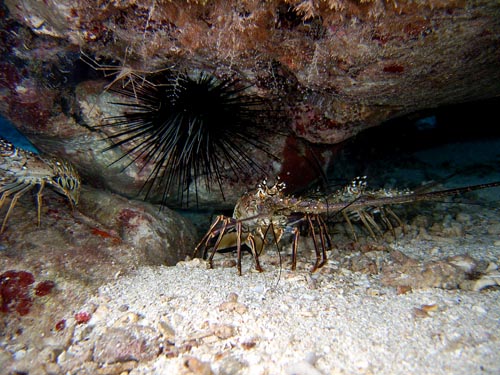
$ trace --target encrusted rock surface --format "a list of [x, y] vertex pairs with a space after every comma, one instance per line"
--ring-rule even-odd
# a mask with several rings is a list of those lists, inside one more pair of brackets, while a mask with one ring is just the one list
[[[161, 211], [147, 203], [129, 201], [119, 196], [84, 188], [78, 210], [72, 213], [65, 199], [47, 189], [43, 199], [41, 227], [36, 227], [36, 209], [26, 195], [14, 208], [5, 231], [1, 236], [0, 281], [2, 315], [0, 321], [1, 329], [4, 335], [16, 335], [16, 345], [21, 347], [27, 342], [33, 343], [33, 338], [40, 337], [40, 344], [52, 346], [57, 353], [59, 345], [64, 345], [71, 324], [87, 322], [92, 310], [79, 311], [77, 307], [102, 284], [143, 265], [172, 265], [183, 259], [192, 251], [195, 242], [195, 230], [191, 223], [174, 212], [167, 209]], [[55, 336], [52, 343], [44, 338], [50, 333]], [[34, 316], [37, 324], [32, 324]], [[26, 361], [33, 357], [29, 354]]]
[[195, 243], [196, 230], [190, 222], [167, 208], [161, 209], [144, 202], [128, 200], [119, 196], [88, 188], [82, 191], [80, 204], [74, 213], [64, 199], [46, 188], [43, 198], [41, 227], [36, 227], [36, 208], [27, 194], [15, 206], [5, 231], [0, 237], [0, 328], [2, 339], [0, 347], [0, 361], [6, 373], [26, 373], [55, 374], [68, 372], [88, 361], [91, 374], [97, 363], [108, 364], [108, 374], [118, 373], [132, 367], [129, 362], [154, 358], [158, 353], [158, 344], [154, 341], [142, 341], [146, 327], [137, 327], [137, 331], [122, 332], [118, 329], [112, 330], [112, 335], [104, 336], [115, 338], [112, 351], [108, 341], [101, 339], [93, 352], [86, 346], [78, 346], [72, 351], [60, 355], [72, 340], [75, 327], [86, 324], [98, 312], [93, 304], [80, 307], [101, 285], [144, 265], [173, 265], [191, 253]]
[[[253, 157], [262, 161], [269, 175], [278, 175], [301, 188], [319, 176], [304, 159], [317, 160], [325, 167], [331, 155], [316, 149], [316, 156], [308, 155], [309, 148], [297, 143], [300, 138], [313, 143], [334, 144], [387, 119], [435, 106], [497, 96], [500, 92], [500, 5], [492, 1], [369, 1], [307, 0], [226, 2], [142, 0], [111, 2], [80, 1], [76, 2], [27, 0], [22, 2], [7, 0], [2, 8], [2, 53], [4, 58], [0, 66], [0, 111], [9, 118], [41, 148], [68, 157], [93, 181], [130, 197], [137, 195], [144, 177], [134, 165], [120, 177], [118, 168], [104, 171], [103, 167], [115, 154], [102, 154], [102, 135], [88, 130], [117, 110], [108, 104], [114, 97], [106, 92], [99, 100], [89, 101], [103, 92], [104, 82], [95, 81], [104, 74], [125, 74], [116, 84], [130, 83], [130, 70], [139, 75], [167, 67], [189, 72], [208, 71], [219, 77], [238, 77], [260, 95], [272, 100], [281, 113], [279, 123], [271, 123], [263, 139], [272, 143], [274, 153], [281, 161], [277, 163], [256, 150]], [[256, 174], [233, 180], [229, 173], [227, 195], [228, 203], [265, 176]], [[101, 71], [94, 71], [78, 60], [83, 50], [105, 68]], [[209, 204], [222, 201], [219, 193], [200, 191], [201, 201]], [[274, 131], [277, 127], [289, 135], [277, 137]]]
[[[44, 196], [44, 203], [42, 207], [42, 219], [40, 229], [36, 225], [36, 209], [27, 196], [15, 206], [2, 237], [3, 254], [2, 261], [5, 268], [12, 262], [22, 261], [26, 268], [45, 268], [54, 264], [62, 275], [66, 272], [81, 280], [90, 277], [103, 280], [107, 279], [114, 273], [126, 271], [141, 265], [165, 264], [172, 265], [184, 259], [195, 243], [197, 235], [193, 225], [187, 220], [175, 212], [164, 207], [160, 212], [159, 207], [140, 201], [131, 201], [116, 195], [89, 188], [83, 188], [77, 211], [73, 212], [63, 197], [59, 197], [48, 189]], [[91, 273], [92, 267], [109, 263], [108, 273]]]

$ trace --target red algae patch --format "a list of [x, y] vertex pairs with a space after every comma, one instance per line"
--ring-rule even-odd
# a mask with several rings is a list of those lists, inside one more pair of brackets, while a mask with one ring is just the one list
[[65, 329], [66, 325], [66, 320], [64, 319], [62, 319], [56, 323], [55, 326], [55, 330], [57, 331], [61, 331]]
[[34, 277], [31, 273], [24, 271], [19, 271], [9, 270], [0, 275], [0, 290], [1, 300], [0, 311], [6, 313], [12, 311], [16, 311], [21, 315], [25, 315], [29, 312], [33, 302], [30, 294], [31, 286], [35, 281]]
[[[8, 270], [0, 275], [0, 294], [1, 298], [0, 303], [0, 311], [4, 313], [15, 311], [20, 315], [23, 316], [29, 313], [33, 304], [32, 287], [35, 281], [34, 275], [26, 271], [22, 271]], [[38, 297], [46, 296], [51, 292], [55, 285], [53, 281], [48, 280], [38, 283], [34, 290], [34, 295]]]
[[41, 296], [45, 296], [51, 293], [52, 289], [55, 287], [55, 283], [52, 281], [49, 280], [41, 282], [35, 287], [35, 295], [41, 297]]

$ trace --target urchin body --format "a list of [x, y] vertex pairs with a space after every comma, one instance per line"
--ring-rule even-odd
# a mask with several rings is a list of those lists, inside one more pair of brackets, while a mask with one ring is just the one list
[[270, 112], [267, 103], [261, 98], [247, 92], [248, 88], [244, 86], [236, 79], [219, 79], [212, 75], [203, 72], [193, 76], [186, 73], [164, 71], [145, 77], [142, 84], [134, 89], [127, 87], [112, 88], [113, 91], [125, 97], [126, 101], [113, 103], [124, 108], [123, 115], [107, 118], [104, 127], [109, 128], [113, 133], [107, 137], [114, 143], [105, 150], [121, 146], [125, 153], [119, 160], [128, 156], [132, 159], [127, 165], [137, 163], [149, 173], [143, 188], [146, 198], [154, 192], [161, 192], [162, 200], [164, 204], [171, 195], [177, 196], [182, 204], [189, 204], [189, 190], [192, 185], [197, 199], [199, 181], [203, 182], [209, 191], [215, 183], [224, 198], [223, 180], [229, 173], [238, 178], [252, 171], [260, 171], [263, 167], [249, 154], [251, 149], [259, 149], [272, 156], [266, 144], [261, 141], [263, 130], [263, 120]]

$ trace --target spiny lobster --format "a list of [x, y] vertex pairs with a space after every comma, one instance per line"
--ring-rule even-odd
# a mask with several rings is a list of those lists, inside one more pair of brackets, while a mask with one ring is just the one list
[[364, 177], [358, 177], [345, 187], [320, 199], [300, 198], [284, 194], [285, 185], [282, 181], [269, 186], [265, 180], [256, 189], [246, 193], [237, 201], [232, 218], [219, 215], [194, 250], [194, 258], [203, 249], [201, 256], [205, 258], [210, 248], [212, 248], [208, 261], [211, 268], [214, 255], [218, 250], [236, 247], [238, 272], [241, 276], [241, 248], [244, 243], [250, 248], [255, 262], [255, 268], [261, 272], [262, 268], [259, 262], [259, 255], [266, 242], [266, 237], [270, 231], [277, 245], [285, 232], [293, 233], [292, 254], [292, 271], [296, 268], [299, 231], [297, 224], [301, 222], [307, 223], [314, 244], [316, 259], [312, 272], [322, 267], [327, 261], [326, 252], [331, 243], [326, 224], [321, 215], [333, 214], [341, 212], [352, 232], [356, 241], [356, 237], [351, 220], [360, 220], [374, 238], [381, 230], [375, 219], [374, 214], [378, 214], [383, 224], [390, 230], [394, 230], [390, 217], [402, 226], [401, 219], [390, 209], [390, 205], [432, 200], [476, 190], [500, 186], [500, 181], [489, 183], [451, 189], [427, 192], [416, 192], [409, 190], [386, 189], [368, 190]]
[[0, 234], [4, 232], [8, 219], [15, 205], [20, 197], [25, 193], [38, 185], [39, 187], [36, 197], [37, 211], [37, 222], [40, 226], [41, 216], [42, 192], [46, 184], [49, 185], [59, 193], [67, 197], [72, 209], [77, 205], [81, 186], [80, 176], [76, 170], [68, 161], [51, 156], [41, 155], [16, 147], [7, 140], [0, 138], [0, 209], [3, 205], [7, 197], [12, 196], [9, 207], [3, 221], [0, 231]]

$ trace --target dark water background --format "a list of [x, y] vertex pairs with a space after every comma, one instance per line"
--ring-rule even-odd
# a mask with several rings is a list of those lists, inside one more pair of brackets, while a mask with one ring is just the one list
[[387, 122], [380, 126], [369, 129], [348, 140], [340, 153], [336, 158], [328, 175], [330, 183], [344, 184], [355, 176], [367, 176], [369, 182], [372, 187], [390, 187], [413, 188], [430, 181], [442, 182], [446, 187], [470, 185], [500, 180], [500, 122], [498, 118], [498, 109], [500, 105], [500, 97], [488, 100], [432, 109]]

